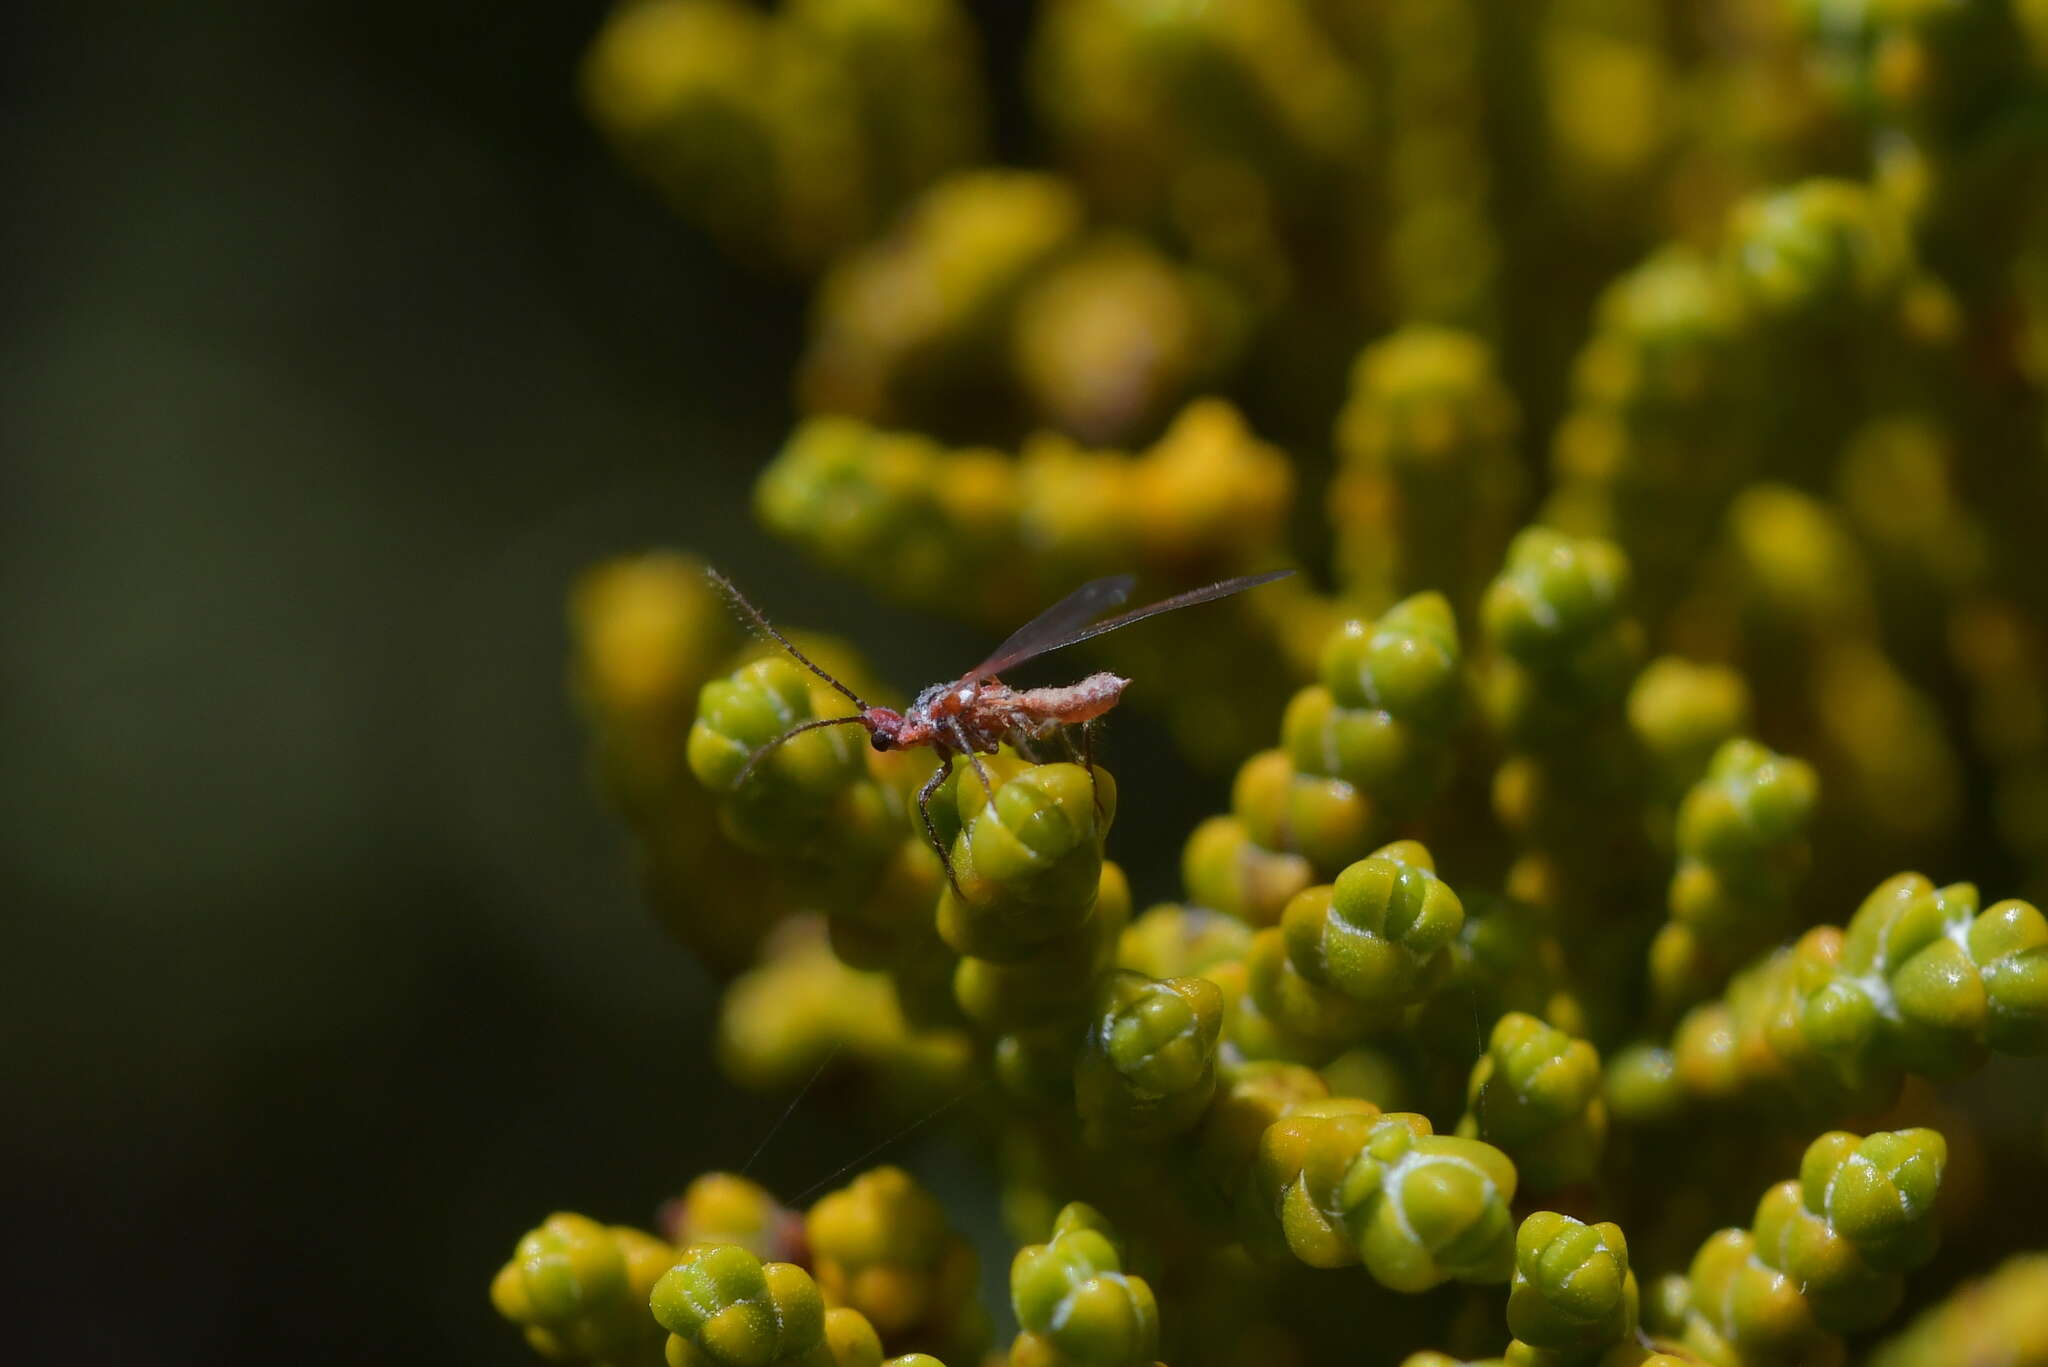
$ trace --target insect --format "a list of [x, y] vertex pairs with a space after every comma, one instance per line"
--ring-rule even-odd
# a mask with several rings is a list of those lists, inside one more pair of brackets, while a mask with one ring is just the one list
[[1129, 574], [1096, 579], [1077, 588], [1016, 631], [985, 660], [953, 681], [927, 686], [905, 712], [869, 705], [847, 686], [806, 657], [723, 575], [708, 570], [709, 578], [758, 629], [853, 703], [858, 714], [802, 722], [753, 752], [733, 784], [739, 788], [768, 754], [797, 735], [832, 725], [860, 724], [867, 730], [873, 749], [884, 752], [929, 745], [940, 764], [918, 793], [918, 809], [927, 836], [957, 895], [959, 888], [949, 855], [930, 815], [930, 801], [951, 773], [956, 757], [966, 755], [987, 793], [990, 779], [978, 756], [995, 753], [1005, 741], [1017, 747], [1058, 735], [1073, 749], [1068, 727], [1081, 726], [1085, 753], [1073, 757], [1093, 770], [1088, 725], [1115, 706], [1130, 681], [1110, 672], [1096, 672], [1071, 685], [1017, 690], [1001, 682], [999, 675], [1041, 656], [1159, 614], [1224, 598], [1290, 575], [1291, 568], [1225, 580], [1103, 619], [1102, 615], [1125, 601], [1136, 579]]

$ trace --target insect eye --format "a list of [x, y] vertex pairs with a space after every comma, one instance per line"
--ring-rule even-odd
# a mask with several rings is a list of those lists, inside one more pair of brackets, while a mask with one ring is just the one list
[[871, 745], [874, 750], [880, 752], [886, 752], [892, 749], [892, 744], [888, 736], [881, 732], [876, 732], [871, 735]]

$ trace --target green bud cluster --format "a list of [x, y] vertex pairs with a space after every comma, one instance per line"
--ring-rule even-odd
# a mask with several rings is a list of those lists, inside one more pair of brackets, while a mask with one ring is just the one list
[[1729, 618], [1714, 629], [1727, 632], [1744, 661], [1760, 714], [1783, 716], [1830, 785], [1830, 799], [1815, 816], [1813, 838], [1835, 865], [1841, 895], [1932, 847], [1953, 827], [1964, 799], [1959, 763], [1930, 697], [1883, 650], [1883, 618], [1867, 558], [1846, 518], [1832, 505], [1790, 486], [1758, 483], [1746, 488], [1729, 506], [1718, 569], [1726, 581], [1716, 607]]
[[1855, 851], [1855, 867], [1870, 874], [1897, 867], [1922, 851], [1942, 848], [1955, 833], [1967, 800], [1962, 762], [1946, 734], [1934, 700], [1893, 664], [1871, 640], [1821, 649], [1811, 680], [1801, 685], [1810, 694], [1818, 723], [1811, 751], [1817, 765], [1831, 777], [1830, 799], [1816, 816], [1815, 840]]
[[1630, 730], [1650, 769], [1658, 800], [1669, 804], [1673, 814], [1665, 820], [1675, 822], [1676, 807], [1688, 790], [1705, 776], [1713, 757], [1723, 744], [1742, 735], [1750, 728], [1752, 707], [1748, 684], [1741, 673], [1726, 666], [1702, 664], [1667, 654], [1648, 662], [1632, 684], [1626, 704]]
[[1888, 1053], [1905, 1069], [1935, 1077], [1952, 1076], [1980, 1062], [1985, 1051], [2032, 1054], [2048, 1048], [2048, 922], [2031, 904], [2009, 899], [1980, 911], [1977, 890], [1966, 883], [1936, 889], [1918, 875], [1899, 875], [1874, 890], [1847, 929], [1837, 970], [1822, 984], [1802, 984], [1804, 1034], [1842, 1079], [1865, 1076], [1873, 1053]]
[[1489, 649], [1480, 682], [1487, 717], [1509, 752], [1495, 772], [1492, 793], [1495, 815], [1523, 849], [1507, 880], [1507, 893], [1571, 924], [1582, 922], [1603, 894], [1625, 895], [1647, 860], [1639, 826], [1615, 825], [1609, 814], [1638, 804], [1641, 760], [1625, 724], [1623, 704], [1642, 652], [1642, 628], [1628, 611], [1629, 563], [1612, 542], [1576, 538], [1535, 526], [1518, 534], [1482, 603], [1482, 624]]
[[1984, 1278], [1974, 1281], [1918, 1317], [1907, 1329], [1878, 1347], [1868, 1359], [1872, 1367], [1968, 1367], [1982, 1363], [1999, 1363], [2017, 1367], [2041, 1367], [2048, 1362], [2048, 1318], [2041, 1309], [2048, 1301], [2048, 1254], [2036, 1252], [2012, 1256]]
[[[1870, 409], [1869, 385], [1887, 385], [1883, 409], [1898, 410], [1932, 402], [1959, 333], [1956, 300], [1922, 268], [1900, 196], [1848, 180], [1816, 178], [1744, 199], [1731, 211], [1720, 249], [1719, 269], [1747, 327], [1742, 352], [1746, 438], [1772, 455], [1771, 477], [1808, 489], [1828, 486], [1831, 467]], [[1784, 367], [1811, 356], [1818, 346], [1841, 358], [1840, 364], [1815, 372], [1816, 383], [1795, 396], [1782, 383]]]
[[[1382, 9], [1377, 39], [1386, 49], [1379, 73], [1390, 136], [1385, 154], [1394, 168], [1385, 185], [1388, 219], [1383, 265], [1398, 319], [1481, 328], [1495, 324], [1506, 267], [1502, 228], [1488, 210], [1486, 188], [1500, 170], [1493, 164], [1498, 145], [1489, 128], [1502, 116], [1500, 94], [1486, 79], [1488, 40], [1501, 37], [1484, 5], [1468, 0], [1394, 0]], [[1427, 165], [1425, 174], [1402, 170]]]
[[936, 861], [912, 832], [905, 808], [905, 784], [912, 780], [910, 755], [874, 756], [857, 726], [826, 726], [775, 744], [791, 728], [807, 721], [852, 715], [851, 703], [792, 660], [770, 655], [704, 685], [688, 742], [689, 765], [700, 782], [719, 798], [719, 822], [733, 842], [757, 854], [779, 856], [779, 868], [803, 897], [829, 911], [835, 948], [848, 963], [865, 968], [899, 967], [931, 945], [929, 910], [940, 875]]
[[1020, 959], [1079, 928], [1089, 917], [1102, 876], [1104, 839], [1115, 809], [1115, 785], [1105, 772], [1067, 763], [1036, 766], [1001, 756], [979, 761], [989, 777], [989, 787], [982, 786], [972, 764], [961, 760], [949, 782], [957, 832], [952, 839], [951, 860], [960, 891], [946, 890], [938, 909], [940, 932], [959, 953], [1006, 962]]
[[1435, 795], [1448, 775], [1452, 728], [1459, 712], [1461, 655], [1448, 603], [1437, 594], [1422, 594], [1396, 605], [1376, 622], [1346, 621], [1326, 638], [1321, 649], [1320, 682], [1297, 692], [1283, 716], [1281, 748], [1261, 752], [1240, 767], [1232, 791], [1232, 812], [1198, 825], [1184, 849], [1182, 871], [1190, 903], [1230, 914], [1254, 926], [1272, 925], [1294, 894], [1356, 862]]
[[1181, 867], [1184, 892], [1192, 905], [1221, 913], [1250, 926], [1268, 926], [1276, 922], [1289, 898], [1316, 880], [1317, 865], [1297, 847], [1306, 846], [1327, 860], [1344, 850], [1370, 848], [1364, 837], [1364, 803], [1358, 794], [1340, 780], [1300, 779], [1284, 751], [1274, 749], [1255, 755], [1239, 768], [1232, 789], [1232, 812], [1206, 819], [1193, 830], [1183, 848]]
[[701, 687], [730, 662], [741, 644], [740, 631], [694, 556], [658, 552], [606, 561], [582, 574], [570, 598], [571, 687], [590, 734], [593, 763], [609, 799], [633, 832], [644, 893], [662, 925], [723, 976], [744, 969], [781, 910], [756, 895], [762, 877], [758, 860], [720, 836], [712, 801], [688, 770], [686, 742]]
[[1449, 948], [1461, 928], [1464, 910], [1455, 893], [1436, 876], [1430, 852], [1414, 841], [1391, 844], [1344, 869], [1333, 883], [1305, 889], [1288, 902], [1280, 924], [1255, 933], [1243, 964], [1242, 975], [1222, 974], [1230, 1004], [1224, 1031], [1235, 1051], [1244, 1058], [1288, 1058], [1320, 1064], [1373, 1031], [1390, 1029], [1448, 978], [1452, 962]]
[[1331, 14], [1304, 0], [1287, 0], [1221, 11], [1207, 6], [1137, 9], [1085, 0], [1061, 0], [1046, 7], [1033, 47], [1029, 74], [1036, 111], [1075, 177], [1119, 219], [1173, 225], [1187, 235], [1194, 256], [1259, 304], [1275, 307], [1297, 288], [1288, 240], [1303, 231], [1352, 241], [1363, 228], [1358, 205], [1318, 190], [1319, 178], [1364, 179], [1376, 159], [1364, 61], [1330, 42]]
[[831, 566], [909, 601], [995, 624], [1007, 624], [1036, 605], [1043, 590], [1137, 565], [1179, 585], [1206, 566], [1219, 570], [1275, 559], [1293, 496], [1293, 473], [1283, 454], [1255, 438], [1234, 409], [1217, 399], [1188, 403], [1159, 439], [1136, 454], [1081, 449], [1053, 436], [1034, 440], [1016, 457], [982, 448], [948, 448], [917, 434], [892, 431], [848, 416], [818, 417], [803, 423], [762, 473], [755, 490], [756, 510], [765, 524]]
[[653, 1367], [661, 1361], [662, 1331], [647, 1314], [648, 1296], [674, 1258], [675, 1248], [651, 1235], [627, 1227], [605, 1226], [578, 1214], [557, 1213], [523, 1237], [490, 1286], [491, 1300], [498, 1313], [522, 1329], [530, 1346], [547, 1360], [587, 1367]]
[[749, 1367], [753, 1364], [828, 1364], [833, 1360], [825, 1336], [826, 1307], [815, 1282], [805, 1270], [790, 1263], [765, 1262], [738, 1245], [697, 1245], [686, 1249], [655, 1285], [650, 1300], [654, 1320], [671, 1335], [667, 1354], [671, 1367]]
[[1020, 958], [1002, 960], [963, 956], [954, 972], [953, 989], [958, 1004], [967, 1018], [986, 1030], [1013, 1031], [1052, 1027], [1069, 1028], [1089, 1009], [1098, 975], [1112, 966], [1117, 939], [1129, 916], [1129, 891], [1121, 873], [1114, 864], [1105, 864], [1093, 903], [1082, 925]]
[[1903, 1293], [1903, 1275], [1931, 1257], [1935, 1245], [1934, 1206], [1948, 1152], [1941, 1134], [1923, 1129], [1858, 1136], [1838, 1130], [1821, 1136], [1807, 1149], [1798, 1178], [1775, 1186], [1761, 1200], [1751, 1229], [1725, 1229], [1705, 1241], [1681, 1288], [1663, 1288], [1658, 1295], [1659, 1315], [1677, 1313], [1678, 1323], [1656, 1327], [1678, 1333], [1686, 1347], [1709, 1361], [1739, 1366], [1826, 1360], [1840, 1350], [1834, 1336], [1871, 1328], [1894, 1311]]
[[1215, 1059], [1222, 1014], [1221, 991], [1205, 977], [1187, 977], [1157, 980], [1126, 971], [1107, 976], [1076, 1070], [1075, 1099], [1084, 1130], [1095, 1143], [1154, 1142], [1187, 1130], [1200, 1119], [1215, 1090]]
[[1137, 237], [1104, 230], [1062, 255], [1019, 290], [1007, 329], [1007, 353], [993, 357], [993, 370], [1011, 372], [1023, 405], [1038, 422], [1083, 442], [1114, 442], [1153, 428], [1173, 407], [1238, 358], [1243, 341], [1243, 304], [1205, 273], [1187, 267]]
[[[844, 1307], [828, 1309], [817, 1283], [802, 1267], [786, 1262], [765, 1262], [738, 1245], [698, 1245], [687, 1248], [655, 1285], [649, 1302], [654, 1323], [669, 1332], [665, 1352], [667, 1367], [883, 1367], [883, 1349], [873, 1326], [857, 1311]], [[889, 1367], [943, 1367], [937, 1360], [921, 1353], [888, 1359]]]
[[1651, 1339], [1637, 1326], [1640, 1301], [1634, 1273], [1628, 1266], [1628, 1242], [1617, 1224], [1587, 1224], [1555, 1211], [1534, 1211], [1516, 1234], [1511, 1286], [1507, 1290], [1507, 1327], [1513, 1336], [1504, 1356], [1466, 1364], [1445, 1353], [1412, 1353], [1400, 1367], [1682, 1367], [1702, 1360], [1674, 1343]]
[[[1068, 183], [1050, 174], [989, 168], [955, 174], [929, 187], [888, 233], [838, 257], [821, 281], [797, 384], [806, 409], [889, 426], [1008, 435], [1038, 422], [1085, 441], [1119, 441], [1155, 428], [1177, 402], [1236, 354], [1240, 304], [1205, 275], [1139, 237], [1088, 227], [1089, 211]], [[962, 404], [962, 390], [975, 390], [978, 403]]]
[[1157, 1304], [1148, 1282], [1126, 1270], [1124, 1253], [1105, 1219], [1091, 1207], [1073, 1202], [1060, 1211], [1048, 1241], [1021, 1249], [1013, 1262], [1010, 1281], [1012, 1305], [1021, 1330], [1009, 1353], [1010, 1367], [1150, 1367], [1157, 1350], [1159, 1327]]
[[959, 1362], [978, 1360], [989, 1336], [986, 1317], [975, 1297], [978, 1263], [971, 1245], [949, 1227], [940, 1204], [902, 1169], [886, 1166], [863, 1173], [848, 1186], [821, 1198], [805, 1216], [804, 1228], [810, 1266], [827, 1305], [858, 1310], [888, 1347], [927, 1347]]
[[1456, 1131], [1460, 1136], [1486, 1140], [1513, 1158], [1524, 1190], [1533, 1194], [1591, 1181], [1602, 1157], [1608, 1126], [1599, 1055], [1591, 1044], [1519, 1012], [1502, 1015], [1493, 1026], [1487, 1051], [1474, 1066], [1470, 1079], [1467, 1110]]
[[1943, 626], [1956, 600], [1984, 593], [1992, 582], [1988, 530], [1969, 504], [1960, 485], [1966, 468], [1954, 434], [1929, 413], [1907, 413], [1878, 417], [1862, 423], [1849, 438], [1836, 475], [1839, 502], [1850, 527], [1867, 553], [1872, 579], [1890, 627], [1915, 649], [1939, 649]]
[[1642, 629], [1626, 611], [1630, 579], [1627, 559], [1614, 544], [1594, 539], [1574, 538], [1538, 527], [1520, 532], [1508, 549], [1505, 566], [1486, 591], [1481, 610], [1481, 625], [1494, 655], [1486, 675], [1487, 714], [1503, 737], [1515, 745], [1532, 746], [1559, 741], [1589, 720], [1605, 714], [1621, 701], [1638, 668]]
[[1306, 890], [1288, 902], [1281, 925], [1290, 965], [1309, 981], [1334, 989], [1355, 1000], [1375, 1005], [1408, 1005], [1430, 993], [1449, 970], [1448, 947], [1463, 924], [1463, 907], [1453, 890], [1436, 875], [1430, 852], [1414, 841], [1392, 844], [1343, 870], [1333, 884]]
[[1116, 962], [1119, 967], [1160, 979], [1198, 974], [1213, 967], [1241, 959], [1249, 947], [1253, 932], [1242, 919], [1210, 908], [1167, 903], [1149, 909], [1134, 920], [1121, 937]]
[[619, 8], [608, 20], [585, 57], [582, 86], [589, 113], [627, 162], [684, 213], [739, 254], [804, 269], [874, 229], [914, 190], [982, 151], [983, 100], [973, 33], [951, 0], [862, 0], [862, 4], [790, 3], [771, 15], [732, 0], [652, 0]]
[[1665, 248], [1609, 285], [1598, 300], [1594, 329], [1573, 366], [1573, 408], [1557, 431], [1552, 448], [1553, 491], [1543, 510], [1543, 522], [1575, 536], [1605, 538], [1620, 545], [1634, 568], [1645, 607], [1660, 610], [1680, 594], [1747, 462], [1736, 423], [1734, 352], [1741, 338], [1738, 309], [1712, 264], [1688, 248]]
[[1390, 1290], [1416, 1294], [1450, 1280], [1486, 1283], [1506, 1281], [1513, 1263], [1513, 1223], [1510, 1207], [1518, 1182], [1515, 1166], [1500, 1150], [1478, 1140], [1433, 1134], [1426, 1117], [1404, 1113], [1382, 1114], [1368, 1102], [1341, 1098], [1298, 1105], [1265, 1129], [1241, 1204], [1242, 1235], [1254, 1249], [1287, 1252], [1314, 1267], [1334, 1267], [1362, 1263], [1371, 1277]]
[[1297, 692], [1282, 718], [1282, 744], [1298, 776], [1341, 780], [1367, 796], [1372, 828], [1378, 831], [1413, 816], [1442, 790], [1450, 770], [1450, 732], [1459, 718], [1461, 654], [1450, 606], [1440, 594], [1424, 593], [1397, 603], [1375, 621], [1348, 620], [1329, 636], [1322, 651], [1319, 683]]
[[1446, 328], [1412, 326], [1364, 349], [1353, 366], [1348, 400], [1337, 421], [1336, 442], [1342, 465], [1327, 497], [1346, 602], [1367, 613], [1381, 613], [1403, 596], [1438, 589], [1468, 612], [1495, 568], [1515, 524], [1525, 478], [1515, 448], [1519, 418], [1515, 402], [1497, 376], [1491, 350], [1476, 337]]
[[878, 1081], [908, 1097], [955, 1085], [969, 1060], [964, 1032], [913, 1024], [905, 1012], [905, 989], [919, 989], [917, 1001], [926, 1012], [934, 1010], [921, 980], [926, 967], [921, 959], [899, 967], [911, 970], [896, 977], [851, 968], [833, 949], [822, 916], [800, 915], [785, 921], [765, 943], [762, 963], [730, 982], [721, 1003], [717, 1045], [721, 1064], [737, 1081], [760, 1090], [798, 1086], [835, 1059], [859, 1065]]
[[740, 780], [750, 761], [798, 723], [853, 713], [852, 706], [792, 660], [768, 656], [704, 686], [689, 740], [690, 767], [708, 790], [731, 794], [720, 815], [727, 833], [740, 846], [763, 853], [827, 840], [849, 792], [863, 793], [866, 769], [858, 736], [842, 728], [825, 728], [800, 736], [768, 752], [741, 788]]
[[962, 762], [932, 804], [944, 837], [949, 836], [958, 891], [948, 886], [940, 895], [935, 923], [943, 940], [962, 956], [952, 978], [955, 999], [968, 1017], [987, 1031], [1004, 1033], [1019, 1072], [1008, 1080], [1023, 1091], [1064, 1090], [1099, 975], [1110, 966], [1130, 914], [1130, 895], [1120, 869], [1103, 859], [1104, 838], [1115, 813], [1116, 786], [1108, 772], [1067, 763], [1034, 766], [1006, 753], [981, 760], [991, 785], [985, 792], [973, 768]]
[[1865, 187], [1845, 180], [1813, 179], [1779, 192], [1756, 196], [1736, 206], [1722, 257], [1745, 314], [1761, 321], [1766, 329], [1854, 326], [1895, 300], [1913, 277], [1912, 247], [1899, 217]]
[[1570, 1367], [1574, 1364], [1602, 1362], [1610, 1349], [1635, 1339], [1639, 1298], [1636, 1278], [1630, 1268], [1627, 1241], [1614, 1223], [1586, 1224], [1555, 1212], [1536, 1211], [1523, 1221], [1515, 1238], [1515, 1268], [1507, 1306], [1508, 1325], [1515, 1338], [1505, 1360], [1514, 1367]]
[[[1869, 564], [1846, 519], [1837, 508], [1792, 486], [1757, 482], [1744, 489], [1730, 504], [1725, 530], [1724, 553], [1744, 631], [1760, 645], [1810, 644], [1864, 638], [1872, 633], [1878, 612]], [[1758, 662], [1751, 675], [1761, 674], [1766, 682], [1800, 659]]]
[[695, 558], [669, 551], [608, 561], [585, 572], [572, 590], [569, 613], [573, 644], [571, 686], [583, 713], [607, 789], [637, 826], [698, 789], [684, 770], [684, 742], [695, 713], [698, 690], [741, 645], [740, 630]]
[[1283, 1073], [1253, 1080], [1250, 1089], [1237, 1089], [1231, 1100], [1253, 1119], [1272, 1118], [1257, 1131], [1250, 1179], [1239, 1186], [1238, 1231], [1249, 1249], [1268, 1258], [1294, 1257], [1314, 1267], [1334, 1268], [1358, 1264], [1361, 1256], [1336, 1205], [1340, 1186], [1381, 1114], [1378, 1107], [1362, 1099], [1330, 1097], [1318, 1078], [1312, 1090]]
[[754, 493], [756, 513], [771, 530], [797, 542], [828, 567], [883, 585], [917, 604], [947, 602], [957, 611], [964, 602], [978, 612], [1002, 610], [1022, 601], [1022, 587], [1012, 578], [1017, 560], [1015, 481], [1009, 463], [993, 452], [948, 450], [929, 438], [913, 433], [882, 430], [854, 418], [834, 416], [814, 418], [799, 426], [758, 479]]
[[2009, 899], [1979, 912], [1977, 891], [1965, 883], [1937, 889], [1920, 874], [1899, 874], [1873, 890], [1846, 928], [1818, 927], [1735, 977], [1724, 999], [1693, 1009], [1681, 1022], [1668, 1050], [1634, 1048], [1610, 1070], [1607, 1093], [1617, 1115], [1636, 1120], [1670, 1115], [1688, 1104], [1763, 1093], [1809, 1104], [1884, 1100], [1906, 1072], [1941, 1078], [1975, 1067], [1987, 1053], [2036, 1054], [2048, 1048], [2048, 920], [2030, 903]]
[[[1200, 399], [1186, 405], [1154, 442], [1135, 454], [1082, 448], [1053, 434], [1036, 437], [1016, 456], [981, 448], [948, 448], [924, 436], [890, 431], [850, 417], [815, 417], [802, 424], [763, 472], [755, 488], [756, 512], [767, 526], [841, 572], [921, 606], [1008, 630], [1056, 593], [1084, 579], [1137, 569], [1161, 593], [1281, 561], [1296, 477], [1285, 455], [1250, 432], [1238, 411], [1220, 399]], [[1205, 689], [1159, 693], [1186, 745], [1224, 760], [1244, 752], [1252, 728], [1309, 668], [1328, 617], [1303, 588], [1280, 585], [1238, 603], [1208, 609], [1210, 627], [1169, 617], [1149, 626], [1139, 639], [1115, 638], [1105, 644], [1147, 677], [1168, 678], [1198, 668]], [[1219, 654], [1208, 648], [1219, 611], [1263, 643], [1263, 649]], [[1212, 703], [1218, 694], [1239, 700], [1245, 709], [1220, 711]]]
[[[1913, 657], [1941, 649], [1945, 612], [1977, 594], [1984, 575], [1942, 480], [1945, 393], [1929, 380], [1957, 362], [1956, 303], [1920, 267], [1898, 196], [1846, 181], [1816, 179], [1742, 198], [1728, 211], [1715, 254], [1679, 247], [1658, 254], [1610, 289], [1575, 373], [1575, 408], [1557, 432], [1553, 463], [1558, 482], [1543, 519], [1564, 532], [1611, 538], [1630, 558], [1642, 611], [1663, 642], [1697, 659], [1739, 661], [1773, 743], [1792, 745], [1828, 777], [1833, 796], [1814, 829], [1831, 890], [1850, 888], [1941, 847], [1959, 817], [1961, 772]], [[1685, 998], [1692, 950], [1672, 946], [1667, 1002]], [[1796, 387], [1783, 382], [1819, 353], [1841, 358]], [[1540, 901], [1547, 870], [1536, 867], [1517, 888]], [[1877, 595], [1870, 559], [1896, 571]], [[1758, 471], [1779, 482], [1742, 485]]]
[[678, 1199], [663, 1208], [659, 1225], [668, 1243], [681, 1247], [697, 1244], [737, 1244], [765, 1260], [787, 1260], [795, 1250], [802, 1223], [761, 1186], [737, 1174], [711, 1171], [694, 1178]]
[[1818, 796], [1818, 780], [1810, 764], [1775, 753], [1750, 739], [1725, 742], [1679, 808], [1676, 831], [1678, 862], [1668, 894], [1670, 918], [1650, 947], [1650, 985], [1662, 1009], [1671, 1012], [1709, 995], [1721, 985], [1728, 971], [1767, 947], [1788, 929], [1791, 898], [1811, 859], [1804, 834]]
[[968, 1019], [987, 1030], [1010, 1031], [1070, 1025], [1088, 1010], [1098, 977], [1113, 964], [1120, 935], [1129, 918], [1130, 895], [1121, 871], [1112, 863], [1104, 863], [1092, 903], [1081, 926], [1013, 960], [962, 956], [953, 976], [955, 1000]]

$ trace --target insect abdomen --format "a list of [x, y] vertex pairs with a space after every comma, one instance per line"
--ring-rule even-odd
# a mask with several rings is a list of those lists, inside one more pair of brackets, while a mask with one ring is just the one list
[[1101, 716], [1116, 705], [1129, 680], [1107, 672], [1099, 672], [1068, 686], [1031, 689], [1016, 695], [1016, 707], [1035, 717], [1057, 721], [1064, 724], [1078, 724]]

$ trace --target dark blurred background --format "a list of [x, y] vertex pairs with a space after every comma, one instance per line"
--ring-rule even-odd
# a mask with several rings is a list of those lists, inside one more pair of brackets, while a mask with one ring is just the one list
[[[706, 982], [636, 905], [619, 833], [593, 798], [562, 684], [564, 588], [591, 560], [653, 544], [686, 544], [725, 564], [771, 607], [940, 673], [973, 643], [835, 586], [750, 530], [746, 487], [784, 432], [801, 311], [796, 290], [731, 268], [614, 167], [575, 105], [574, 66], [603, 6], [515, 0], [241, 6], [201, 1], [172, 6], [84, 4], [10, 13], [5, 53], [6, 255], [0, 744], [9, 940], [0, 967], [7, 1022], [1, 1143], [12, 1255], [10, 1360], [130, 1363], [529, 1361], [483, 1292], [518, 1233], [556, 1207], [637, 1223], [701, 1165], [735, 1165], [766, 1134], [785, 1098], [739, 1097], [710, 1071]], [[798, 1122], [777, 1135], [754, 1172], [790, 1191], [827, 1174], [870, 1137]], [[998, 62], [1025, 8], [991, 14]]]

